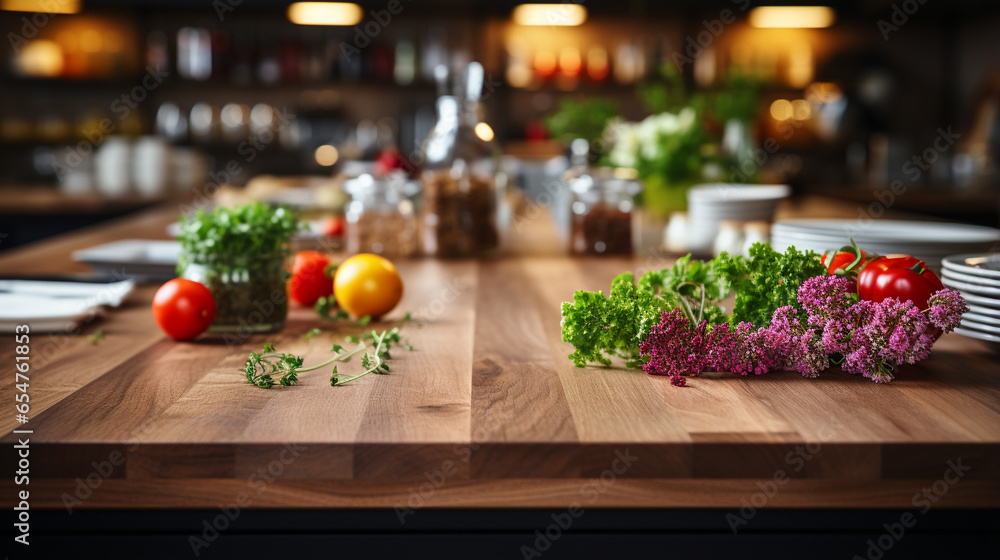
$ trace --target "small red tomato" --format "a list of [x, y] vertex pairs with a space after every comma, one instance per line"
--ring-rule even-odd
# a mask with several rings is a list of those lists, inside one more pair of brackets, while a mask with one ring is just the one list
[[331, 261], [326, 255], [316, 251], [303, 251], [296, 254], [292, 267], [292, 276], [288, 283], [289, 297], [298, 304], [309, 307], [313, 306], [320, 297], [327, 297], [333, 294], [333, 283], [327, 271]]
[[392, 171], [405, 168], [405, 162], [398, 150], [392, 149], [386, 149], [380, 153], [375, 163], [375, 173], [378, 175], [383, 175]]
[[325, 237], [331, 237], [342, 236], [345, 232], [345, 219], [341, 216], [336, 216], [325, 219], [322, 230]]
[[164, 333], [176, 340], [190, 340], [208, 329], [214, 319], [216, 308], [212, 294], [204, 285], [187, 279], [177, 278], [164, 283], [154, 295], [152, 306], [154, 320]]

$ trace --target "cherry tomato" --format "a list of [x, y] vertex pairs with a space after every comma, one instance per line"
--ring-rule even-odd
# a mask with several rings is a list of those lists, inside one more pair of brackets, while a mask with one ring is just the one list
[[404, 169], [406, 165], [405, 161], [402, 157], [398, 150], [392, 149], [386, 149], [380, 153], [375, 163], [375, 173], [379, 175], [383, 175], [397, 169]]
[[325, 237], [331, 237], [342, 236], [345, 232], [345, 227], [346, 225], [345, 218], [341, 216], [334, 216], [328, 218], [324, 221], [322, 230]]
[[402, 279], [396, 269], [390, 261], [380, 256], [372, 254], [359, 254], [349, 258], [338, 266], [333, 282], [335, 298], [343, 309], [357, 317], [370, 316], [374, 318], [389, 312], [396, 306], [402, 297], [403, 289]]
[[157, 291], [153, 298], [152, 307], [154, 319], [164, 333], [177, 340], [190, 340], [207, 330], [215, 316], [216, 306], [211, 292], [202, 284], [187, 279], [177, 278], [164, 283]]
[[911, 256], [902, 255], [882, 256], [868, 263], [858, 276], [858, 294], [862, 300], [881, 301], [892, 296], [902, 301], [908, 300], [921, 309], [927, 308], [927, 301], [933, 293], [943, 288], [942, 282], [934, 272], [927, 268], [926, 263]]
[[296, 254], [292, 267], [292, 275], [288, 283], [289, 297], [295, 302], [304, 306], [313, 306], [320, 297], [330, 296], [333, 292], [333, 285], [327, 270], [331, 262], [327, 256], [317, 251], [303, 251]]

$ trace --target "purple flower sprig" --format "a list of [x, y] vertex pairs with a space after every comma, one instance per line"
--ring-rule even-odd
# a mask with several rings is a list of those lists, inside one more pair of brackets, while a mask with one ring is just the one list
[[860, 301], [850, 289], [853, 282], [842, 277], [832, 275], [809, 278], [798, 290], [798, 301], [806, 313], [802, 317], [793, 306], [777, 308], [768, 327], [755, 327], [746, 321], [733, 328], [725, 324], [710, 329], [705, 321], [694, 325], [680, 308], [663, 312], [660, 323], [652, 327], [647, 337], [640, 345], [640, 353], [649, 359], [642, 367], [649, 375], [669, 375], [674, 386], [685, 386], [685, 375], [696, 375], [704, 371], [726, 371], [742, 375], [767, 373], [772, 370], [793, 370], [807, 377], [815, 377], [835, 362], [847, 373], [860, 374], [878, 383], [891, 381], [896, 367], [905, 363], [912, 364], [927, 357], [940, 329], [947, 333], [959, 325], [967, 306], [959, 293], [947, 288], [938, 291], [928, 300], [928, 309], [922, 311], [911, 302], [890, 298], [880, 302]]

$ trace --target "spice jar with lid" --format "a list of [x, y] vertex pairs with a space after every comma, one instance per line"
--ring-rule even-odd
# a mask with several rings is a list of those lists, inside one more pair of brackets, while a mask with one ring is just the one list
[[632, 220], [635, 196], [641, 189], [632, 170], [600, 168], [583, 171], [567, 177], [570, 193], [570, 225], [569, 250], [571, 254], [612, 255], [627, 255], [633, 252], [633, 233]]
[[393, 173], [379, 178], [366, 173], [345, 182], [345, 190], [353, 197], [346, 210], [346, 249], [348, 253], [372, 253], [390, 257], [406, 257], [414, 255], [418, 248], [417, 222], [411, 197], [416, 191], [415, 183], [408, 181], [402, 173]]

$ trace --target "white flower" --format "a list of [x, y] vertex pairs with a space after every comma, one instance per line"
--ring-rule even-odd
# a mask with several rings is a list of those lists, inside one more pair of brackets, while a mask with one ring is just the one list
[[677, 118], [678, 126], [678, 130], [682, 132], [686, 132], [690, 130], [695, 123], [696, 113], [694, 109], [690, 107], [686, 107], [680, 111]]
[[678, 117], [670, 113], [662, 113], [662, 114], [652, 117], [656, 121], [659, 132], [663, 135], [670, 135], [676, 133], [678, 129], [679, 123]]
[[666, 156], [661, 149], [663, 137], [687, 134], [695, 124], [696, 111], [688, 106], [676, 114], [666, 112], [650, 116], [638, 123], [631, 123], [619, 121], [612, 121], [604, 133], [606, 139], [614, 143], [608, 157], [614, 166], [635, 168], [640, 157], [647, 160], [657, 160]]
[[609, 155], [609, 159], [613, 165], [620, 167], [635, 168], [637, 161], [637, 154], [640, 144], [637, 127], [623, 122], [617, 130], [617, 139]]

